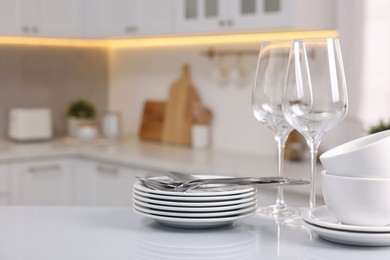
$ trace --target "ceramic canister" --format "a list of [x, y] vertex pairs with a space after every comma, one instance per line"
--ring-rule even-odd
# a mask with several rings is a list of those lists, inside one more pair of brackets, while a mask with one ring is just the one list
[[120, 135], [120, 114], [116, 112], [107, 112], [103, 115], [102, 120], [102, 126], [101, 124], [102, 129], [102, 133], [104, 137], [109, 138], [118, 138]]

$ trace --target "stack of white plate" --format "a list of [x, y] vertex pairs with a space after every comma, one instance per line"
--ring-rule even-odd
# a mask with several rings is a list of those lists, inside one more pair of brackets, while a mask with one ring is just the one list
[[[230, 224], [239, 219], [247, 217], [251, 215], [255, 212], [257, 203], [257, 192], [255, 188], [251, 186], [230, 186], [210, 187], [210, 189], [194, 189], [187, 192], [180, 192], [153, 190], [145, 186], [139, 181], [134, 184], [133, 191], [133, 204], [135, 212], [147, 217], [154, 219], [158, 223], [168, 226], [187, 228], [206, 228], [224, 226]], [[166, 180], [166, 176], [152, 178]], [[217, 176], [202, 176], [208, 178], [219, 177]]]

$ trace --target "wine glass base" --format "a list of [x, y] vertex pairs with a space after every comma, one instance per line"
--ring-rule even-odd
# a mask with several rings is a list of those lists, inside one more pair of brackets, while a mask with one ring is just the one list
[[281, 220], [294, 219], [300, 217], [300, 213], [298, 209], [286, 206], [284, 207], [279, 207], [275, 205], [272, 205], [267, 207], [258, 209], [256, 212], [257, 215], [259, 215], [267, 217], [277, 218]]
[[290, 227], [295, 228], [301, 228], [306, 229], [304, 225], [303, 224], [303, 220], [301, 216], [299, 215], [298, 215], [288, 219], [285, 219], [282, 223]]

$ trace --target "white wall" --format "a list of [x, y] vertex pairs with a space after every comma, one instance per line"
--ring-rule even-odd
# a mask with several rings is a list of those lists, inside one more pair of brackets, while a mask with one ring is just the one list
[[[124, 127], [126, 134], [137, 135], [141, 119], [143, 104], [146, 99], [153, 99], [166, 100], [170, 86], [180, 75], [182, 65], [186, 63], [190, 64], [192, 81], [197, 89], [204, 104], [213, 111], [212, 132], [212, 148], [263, 154], [275, 154], [276, 150], [272, 134], [255, 120], [252, 114], [250, 103], [253, 74], [250, 76], [250, 80], [246, 85], [240, 86], [232, 82], [225, 86], [220, 86], [217, 82], [215, 75], [217, 60], [213, 60], [201, 55], [202, 51], [206, 50], [209, 46], [194, 46], [192, 47], [171, 47], [136, 49], [112, 49], [111, 54], [111, 76], [109, 104], [111, 109], [121, 110], [124, 121]], [[246, 57], [250, 71], [254, 72], [257, 58], [256, 55]], [[224, 48], [235, 49], [248, 49], [257, 50], [258, 46], [230, 46]], [[229, 60], [234, 63], [236, 58], [230, 56]]]
[[364, 8], [365, 12], [361, 18], [363, 22], [362, 27], [364, 37], [362, 39], [363, 51], [361, 52], [363, 68], [362, 75], [362, 96], [360, 110], [361, 117], [365, 125], [370, 125], [375, 124], [382, 119], [389, 123], [390, 119], [390, 32], [390, 1], [386, 0], [364, 0]]
[[343, 141], [348, 141], [367, 133], [370, 127], [377, 124], [382, 120], [386, 122], [390, 122], [390, 75], [389, 71], [390, 63], [390, 36], [389, 32], [390, 24], [390, 2], [387, 0], [344, 0], [338, 2], [338, 28], [340, 35], [341, 48], [342, 48], [349, 95], [349, 106], [348, 117], [345, 123], [324, 137], [324, 141], [328, 141], [324, 146], [325, 149]]

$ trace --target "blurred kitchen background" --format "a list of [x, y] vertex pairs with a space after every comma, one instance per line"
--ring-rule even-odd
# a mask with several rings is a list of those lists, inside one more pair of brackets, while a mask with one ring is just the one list
[[[390, 52], [390, 36], [388, 32], [390, 25], [390, 2], [385, 0], [310, 0], [231, 0], [227, 1], [209, 0], [95, 0], [2, 0], [0, 6], [0, 39], [0, 138], [8, 139], [9, 115], [10, 108], [49, 108], [52, 112], [54, 138], [67, 136], [67, 108], [72, 101], [83, 98], [94, 104], [100, 117], [106, 111], [118, 111], [121, 115], [123, 137], [138, 138], [142, 120], [145, 100], [167, 100], [171, 84], [179, 78], [184, 64], [189, 64], [191, 80], [205, 106], [209, 108], [213, 115], [210, 125], [212, 149], [236, 151], [246, 153], [276, 155], [276, 147], [271, 133], [253, 118], [250, 104], [252, 87], [259, 44], [263, 39], [300, 37], [299, 32], [314, 31], [319, 35], [320, 30], [325, 30], [324, 35], [339, 35], [344, 59], [350, 101], [348, 115], [344, 122], [325, 136], [321, 149], [324, 150], [367, 133], [370, 126], [390, 119], [390, 76], [388, 72]], [[227, 38], [212, 38], [221, 35]], [[298, 36], [289, 35], [296, 31]]]

